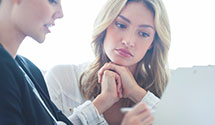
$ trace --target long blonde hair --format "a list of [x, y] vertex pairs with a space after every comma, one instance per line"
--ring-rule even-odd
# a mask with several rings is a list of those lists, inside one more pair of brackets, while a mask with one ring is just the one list
[[96, 97], [101, 91], [101, 87], [98, 81], [97, 72], [105, 63], [110, 61], [106, 55], [104, 51], [103, 44], [107, 28], [115, 19], [120, 13], [125, 6], [130, 2], [143, 2], [151, 11], [154, 15], [154, 20], [156, 32], [154, 39], [152, 48], [148, 51], [144, 57], [137, 65], [137, 70], [134, 77], [139, 85], [146, 90], [149, 90], [159, 97], [161, 96], [163, 92], [168, 81], [168, 75], [167, 58], [170, 45], [170, 28], [168, 19], [166, 11], [164, 6], [161, 0], [108, 0], [104, 7], [100, 12], [95, 22], [94, 27], [92, 44], [94, 48], [95, 59], [84, 73], [80, 76], [80, 90], [84, 97], [88, 99], [92, 99]]

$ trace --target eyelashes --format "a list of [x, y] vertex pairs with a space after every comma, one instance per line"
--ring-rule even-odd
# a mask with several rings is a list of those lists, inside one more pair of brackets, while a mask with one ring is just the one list
[[123, 29], [127, 28], [128, 27], [124, 24], [117, 22], [115, 22], [115, 24], [118, 28]]
[[145, 38], [150, 36], [148, 33], [144, 32], [139, 32], [139, 35]]
[[59, 2], [56, 0], [50, 0], [48, 1], [52, 4], [57, 4]]
[[[122, 30], [126, 30], [127, 26], [126, 24], [121, 23], [117, 21], [115, 23], [116, 27], [117, 27]], [[150, 36], [150, 34], [145, 32], [139, 31], [138, 30], [138, 35], [143, 38], [151, 37]]]

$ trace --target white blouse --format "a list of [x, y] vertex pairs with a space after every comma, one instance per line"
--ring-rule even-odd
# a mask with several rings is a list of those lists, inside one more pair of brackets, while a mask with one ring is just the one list
[[[83, 63], [85, 64], [75, 65], [58, 65], [47, 71], [46, 75], [45, 73], [45, 78], [51, 99], [62, 112], [75, 124], [90, 125], [88, 124], [96, 125], [94, 124], [106, 125], [108, 124], [104, 118], [103, 115], [99, 115], [98, 111], [97, 110], [91, 101], [85, 99], [81, 94], [79, 87], [79, 81], [80, 75], [84, 72], [87, 67], [89, 63]], [[147, 93], [142, 100], [144, 102], [152, 109], [152, 113], [155, 110], [157, 105], [160, 100], [159, 98], [158, 98], [152, 93], [148, 91]]]

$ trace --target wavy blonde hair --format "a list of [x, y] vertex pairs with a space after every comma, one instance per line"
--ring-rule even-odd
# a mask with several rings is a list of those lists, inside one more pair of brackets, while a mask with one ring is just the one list
[[101, 87], [98, 81], [97, 72], [105, 63], [110, 61], [106, 54], [105, 54], [103, 45], [106, 32], [108, 27], [116, 18], [120, 13], [125, 6], [130, 2], [143, 2], [154, 15], [154, 20], [156, 33], [155, 34], [151, 49], [147, 52], [143, 59], [137, 64], [137, 69], [138, 69], [134, 75], [134, 77], [139, 85], [147, 91], [148, 90], [154, 93], [156, 96], [161, 97], [162, 93], [164, 90], [168, 81], [168, 76], [169, 72], [167, 62], [168, 53], [170, 45], [170, 28], [167, 14], [164, 5], [161, 0], [108, 0], [104, 7], [100, 12], [96, 20], [94, 25], [93, 36], [92, 44], [94, 48], [95, 59], [84, 73], [80, 76], [80, 88], [81, 92], [85, 98], [90, 99], [94, 99], [101, 91]]

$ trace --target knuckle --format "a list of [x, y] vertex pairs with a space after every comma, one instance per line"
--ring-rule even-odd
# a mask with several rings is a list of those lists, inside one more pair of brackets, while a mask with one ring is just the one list
[[103, 74], [103, 75], [107, 76], [111, 76], [112, 78], [114, 75], [114, 73], [108, 70], [105, 70]]
[[105, 66], [105, 67], [109, 67], [110, 65], [110, 63], [106, 63]]
[[108, 73], [108, 70], [106, 70], [102, 73], [105, 75], [108, 75], [109, 71]]

